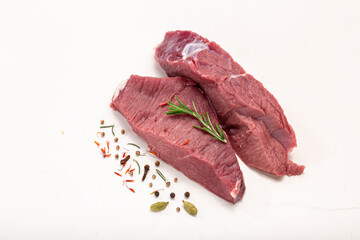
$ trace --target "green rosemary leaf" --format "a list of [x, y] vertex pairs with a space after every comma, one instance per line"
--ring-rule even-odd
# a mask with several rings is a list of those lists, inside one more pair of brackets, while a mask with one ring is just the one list
[[114, 129], [114, 124], [112, 125], [104, 126], [100, 126], [100, 128], [111, 128], [113, 136], [115, 136]]
[[176, 100], [178, 101], [180, 105], [176, 105], [168, 99], [168, 111], [164, 113], [168, 115], [179, 114], [187, 114], [192, 116], [199, 120], [203, 126], [203, 127], [196, 126], [192, 126], [194, 127], [202, 130], [207, 132], [208, 133], [213, 136], [213, 138], [223, 142], [224, 143], [228, 142], [227, 141], [225, 137], [223, 132], [217, 122], [216, 125], [215, 123], [216, 129], [214, 127], [212, 123], [208, 113], [203, 113], [200, 115], [197, 110], [195, 105], [192, 101], [192, 105], [194, 109], [194, 111], [193, 111], [183, 103], [179, 100], [179, 98], [175, 95]]
[[193, 101], [192, 100], [192, 104], [195, 112], [195, 115], [199, 115], [199, 114], [197, 110]]
[[184, 104], [180, 101], [176, 95], [175, 96], [175, 97], [181, 106], [188, 111], [191, 112], [191, 110]]
[[160, 171], [161, 170], [156, 169], [157, 174], [166, 182], [166, 178], [165, 177]]
[[141, 148], [137, 145], [133, 143], [127, 143], [127, 145], [131, 145], [136, 147], [140, 149]]
[[139, 171], [139, 176], [140, 174], [140, 166], [137, 160], [133, 159], [134, 163], [135, 161], [137, 165], [139, 170], [138, 173]]
[[213, 126], [210, 119], [208, 112], [207, 115], [207, 120], [212, 131], [215, 132], [216, 132], [216, 131]]
[[223, 131], [221, 131], [221, 129], [218, 123], [214, 124], [216, 125], [217, 130], [219, 133], [221, 137], [225, 139], [225, 137]]

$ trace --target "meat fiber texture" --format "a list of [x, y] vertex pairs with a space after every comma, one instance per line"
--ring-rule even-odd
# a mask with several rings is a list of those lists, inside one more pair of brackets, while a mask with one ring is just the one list
[[151, 151], [156, 153], [158, 157], [207, 189], [222, 198], [232, 203], [236, 202], [242, 198], [245, 190], [243, 178], [235, 153], [229, 143], [225, 144], [217, 140], [211, 139], [212, 136], [192, 126], [201, 124], [196, 119], [188, 115], [183, 114], [177, 115], [166, 115], [168, 99], [176, 103], [175, 94], [185, 105], [190, 106], [194, 102], [198, 111], [204, 113], [208, 112], [213, 122], [218, 122], [217, 117], [209, 102], [203, 93], [193, 81], [179, 77], [165, 78], [142, 77], [133, 74], [126, 83], [121, 83], [114, 94], [111, 105], [112, 108], [119, 111], [127, 120], [135, 133], [136, 133], [146, 141]]
[[288, 159], [288, 154], [296, 145], [296, 139], [294, 131], [288, 122], [283, 110], [273, 95], [258, 81], [233, 60], [231, 56], [218, 45], [190, 31], [176, 31], [166, 33], [164, 41], [157, 47], [155, 57], [161, 66], [169, 76], [181, 76], [189, 78], [197, 82], [207, 95], [216, 111], [220, 121], [226, 132], [234, 149], [243, 161], [248, 165], [258, 169], [278, 176], [289, 175], [298, 175], [302, 173], [305, 167], [296, 164]]

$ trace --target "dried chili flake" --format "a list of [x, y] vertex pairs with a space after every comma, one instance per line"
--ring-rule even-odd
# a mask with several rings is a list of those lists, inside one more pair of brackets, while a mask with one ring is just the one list
[[130, 171], [131, 167], [131, 164], [127, 170], [126, 169], [125, 175]]
[[101, 151], [102, 155], [104, 158], [109, 157], [112, 155], [110, 154], [106, 154], [106, 148], [104, 147], [100, 149], [102, 150]]
[[125, 158], [126, 154], [125, 152], [124, 152], [122, 157]]
[[163, 190], [165, 189], [159, 189], [157, 190], [156, 190], [150, 193], [150, 195], [151, 195], [158, 191]]
[[121, 177], [123, 176], [119, 173], [115, 172], [114, 172], [115, 174]]
[[164, 106], [168, 104], [168, 102], [162, 102], [164, 103], [160, 103], [159, 106]]
[[107, 149], [108, 147], [107, 153], [109, 153], [109, 146], [110, 142], [109, 141], [105, 142], [107, 143]]
[[125, 182], [134, 182], [134, 180], [125, 180]]
[[149, 153], [153, 154], [153, 155], [157, 156], [158, 155], [154, 152], [149, 151]]
[[189, 140], [186, 141], [186, 142], [182, 144], [182, 146], [187, 144], [191, 141]]
[[99, 145], [101, 144], [96, 141], [93, 142], [98, 146], [101, 146]]
[[118, 171], [122, 171], [126, 165], [127, 163], [126, 161], [124, 164], [121, 164], [121, 161], [120, 164], [121, 165], [122, 165], [122, 166], [120, 170]]
[[125, 184], [125, 185], [128, 189], [134, 193], [135, 193], [135, 190], [133, 189], [128, 187], [126, 183], [128, 182], [132, 182], [134, 180], [125, 180], [124, 179], [123, 184]]
[[104, 156], [106, 153], [105, 147], [104, 147], [100, 149], [102, 150], [101, 151]]
[[130, 172], [132, 172], [136, 169], [134, 168], [129, 171]]

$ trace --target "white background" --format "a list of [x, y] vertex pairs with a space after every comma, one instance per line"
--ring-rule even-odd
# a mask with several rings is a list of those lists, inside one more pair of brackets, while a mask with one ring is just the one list
[[[360, 5], [358, 1], [159, 1], [0, 1], [0, 102], [1, 108], [0, 129], [0, 239], [258, 239], [360, 239], [360, 161], [358, 153], [360, 142], [359, 85], [360, 43]], [[164, 163], [159, 167], [167, 178], [179, 177], [179, 182], [161, 193], [159, 200], [169, 200], [168, 194], [173, 191], [178, 195], [162, 213], [149, 212], [149, 205], [156, 200], [148, 192], [165, 184], [157, 178], [152, 189], [139, 182], [134, 183], [135, 195], [123, 187], [121, 178], [113, 174], [119, 163], [113, 159], [102, 159], [94, 142], [101, 118], [116, 125], [115, 130], [122, 146], [131, 141], [141, 145], [143, 151], [147, 150], [145, 143], [134, 135], [122, 117], [108, 107], [116, 84], [132, 75], [166, 76], [153, 59], [155, 46], [161, 42], [166, 30], [189, 29], [217, 42], [235, 58], [245, 69], [263, 83], [278, 99], [297, 134], [298, 146], [290, 156], [295, 162], [307, 165], [304, 174], [296, 177], [273, 178], [249, 168], [240, 162], [247, 188], [243, 201], [233, 205], [217, 197]], [[174, 209], [181, 204], [183, 193], [186, 189], [192, 193], [190, 199], [199, 209], [198, 216], [192, 217], [182, 210], [178, 214]], [[146, 156], [137, 159], [143, 164], [148, 163], [153, 166], [154, 158]], [[125, 137], [118, 134], [123, 127], [126, 131]], [[106, 137], [111, 139], [111, 132], [106, 130]]]

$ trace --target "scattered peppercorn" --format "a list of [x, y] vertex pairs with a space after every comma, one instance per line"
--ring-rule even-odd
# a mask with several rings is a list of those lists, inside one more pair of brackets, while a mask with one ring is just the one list
[[166, 182], [166, 186], [169, 187], [170, 186], [170, 182]]
[[117, 155], [116, 153], [115, 158], [118, 159], [119, 157], [118, 153]]
[[154, 193], [156, 197], [158, 197], [160, 193], [157, 191]]
[[174, 181], [175, 183], [178, 182], [178, 178], [174, 178]]
[[152, 179], [156, 179], [156, 175], [154, 173], [152, 176]]
[[139, 156], [140, 155], [140, 151], [136, 151], [136, 156]]
[[102, 132], [101, 135], [101, 137], [104, 137], [105, 136], [105, 132]]
[[190, 194], [189, 192], [185, 192], [185, 194], [184, 194], [186, 198], [189, 198]]
[[123, 128], [121, 131], [122, 134], [125, 134], [125, 130]]
[[156, 166], [158, 167], [160, 164], [161, 163], [157, 160], [155, 163]]
[[101, 124], [103, 125], [104, 124], [104, 120], [101, 120]]
[[133, 176], [133, 172], [129, 172], [129, 175], [132, 176]]
[[120, 146], [118, 144], [116, 147], [116, 150], [119, 150], [120, 148]]
[[175, 193], [172, 192], [170, 195], [171, 198], [175, 198]]
[[180, 207], [177, 207], [176, 210], [178, 213], [180, 211]]
[[118, 142], [118, 138], [116, 136], [114, 139], [115, 142]]
[[149, 183], [149, 184], [150, 189], [153, 185], [152, 183]]

